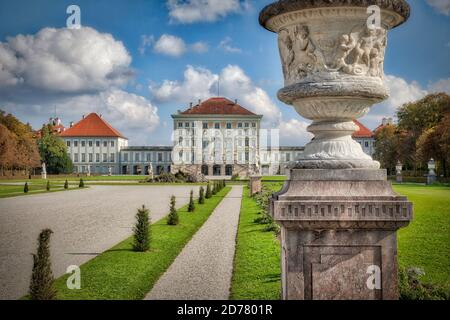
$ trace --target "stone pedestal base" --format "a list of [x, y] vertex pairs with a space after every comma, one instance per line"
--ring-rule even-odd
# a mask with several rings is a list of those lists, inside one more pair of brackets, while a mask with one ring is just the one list
[[282, 191], [274, 195], [271, 201], [271, 211], [276, 221], [281, 225], [283, 298], [289, 300], [322, 300], [359, 299], [398, 299], [397, 263], [397, 230], [408, 225], [412, 218], [412, 204], [405, 198], [394, 193], [384, 170], [294, 170], [290, 170], [290, 175]]
[[262, 190], [262, 176], [258, 175], [253, 175], [249, 177], [250, 181], [250, 192], [251, 196], [261, 192]]

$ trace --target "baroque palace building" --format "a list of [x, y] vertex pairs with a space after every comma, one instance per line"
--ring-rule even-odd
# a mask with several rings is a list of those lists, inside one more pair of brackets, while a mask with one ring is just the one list
[[[191, 106], [187, 109], [172, 115], [173, 123], [173, 146], [129, 146], [127, 138], [114, 128], [100, 115], [92, 113], [84, 117], [76, 124], [71, 123], [69, 128], [64, 128], [60, 119], [50, 119], [50, 123], [58, 126], [57, 132], [66, 143], [69, 155], [73, 161], [75, 173], [103, 175], [147, 175], [151, 166], [154, 174], [169, 172], [175, 173], [181, 171], [195, 175], [216, 176], [227, 176], [238, 175], [242, 177], [258, 173], [265, 175], [285, 175], [289, 163], [299, 157], [303, 151], [304, 147], [284, 147], [278, 145], [278, 130], [261, 130], [262, 115], [255, 114], [234, 101], [221, 97], [215, 97]], [[359, 142], [366, 153], [372, 155], [374, 151], [374, 133], [355, 120], [360, 130], [353, 135], [354, 139]]]

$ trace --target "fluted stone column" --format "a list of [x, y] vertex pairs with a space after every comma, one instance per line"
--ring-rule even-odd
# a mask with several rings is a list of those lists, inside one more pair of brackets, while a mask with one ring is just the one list
[[[271, 198], [271, 213], [281, 226], [283, 298], [296, 300], [311, 299], [398, 299], [397, 260], [397, 230], [408, 225], [412, 217], [412, 204], [393, 191], [385, 170], [380, 170], [380, 164], [364, 153], [361, 146], [350, 137], [357, 127], [352, 121], [367, 114], [372, 106], [388, 98], [389, 94], [383, 80], [383, 69], [388, 31], [406, 21], [409, 16], [409, 6], [405, 0], [281, 0], [264, 8], [260, 15], [260, 22], [263, 27], [278, 34], [278, 42], [286, 86], [277, 93], [280, 100], [294, 107], [300, 115], [313, 121], [307, 130], [316, 136], [306, 147], [301, 157], [291, 164], [288, 179], [282, 190]], [[379, 24], [368, 24], [379, 11]]]

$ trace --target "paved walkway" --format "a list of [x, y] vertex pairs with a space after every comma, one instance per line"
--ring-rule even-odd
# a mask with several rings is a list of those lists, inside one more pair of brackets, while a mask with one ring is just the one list
[[197, 194], [199, 186], [92, 186], [86, 189], [25, 196], [12, 198], [0, 199], [0, 299], [16, 299], [27, 293], [32, 269], [32, 253], [36, 251], [38, 233], [45, 228], [51, 228], [54, 232], [51, 241], [51, 249], [53, 270], [56, 277], [64, 274], [68, 265], [80, 265], [93, 258], [100, 253], [110, 248], [131, 235], [137, 208], [145, 204], [151, 211], [152, 222], [155, 222], [166, 215], [169, 210], [169, 199], [172, 194], [177, 197], [177, 206], [180, 207], [188, 203], [191, 188]]
[[207, 221], [182, 251], [167, 271], [159, 280], [145, 299], [149, 300], [228, 300], [232, 274], [235, 246], [243, 190], [242, 186], [234, 186], [226, 198], [221, 202]]

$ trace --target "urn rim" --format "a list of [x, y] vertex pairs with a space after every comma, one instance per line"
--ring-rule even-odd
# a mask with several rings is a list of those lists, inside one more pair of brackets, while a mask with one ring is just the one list
[[307, 1], [303, 0], [279, 0], [263, 8], [259, 16], [259, 24], [269, 31], [275, 32], [267, 27], [267, 23], [270, 19], [276, 16], [300, 10], [320, 8], [353, 7], [367, 7], [371, 5], [376, 5], [383, 9], [392, 11], [403, 17], [403, 20], [392, 27], [396, 27], [407, 21], [410, 15], [410, 7], [406, 0], [336, 0], [332, 1], [326, 0], [311, 0]]

